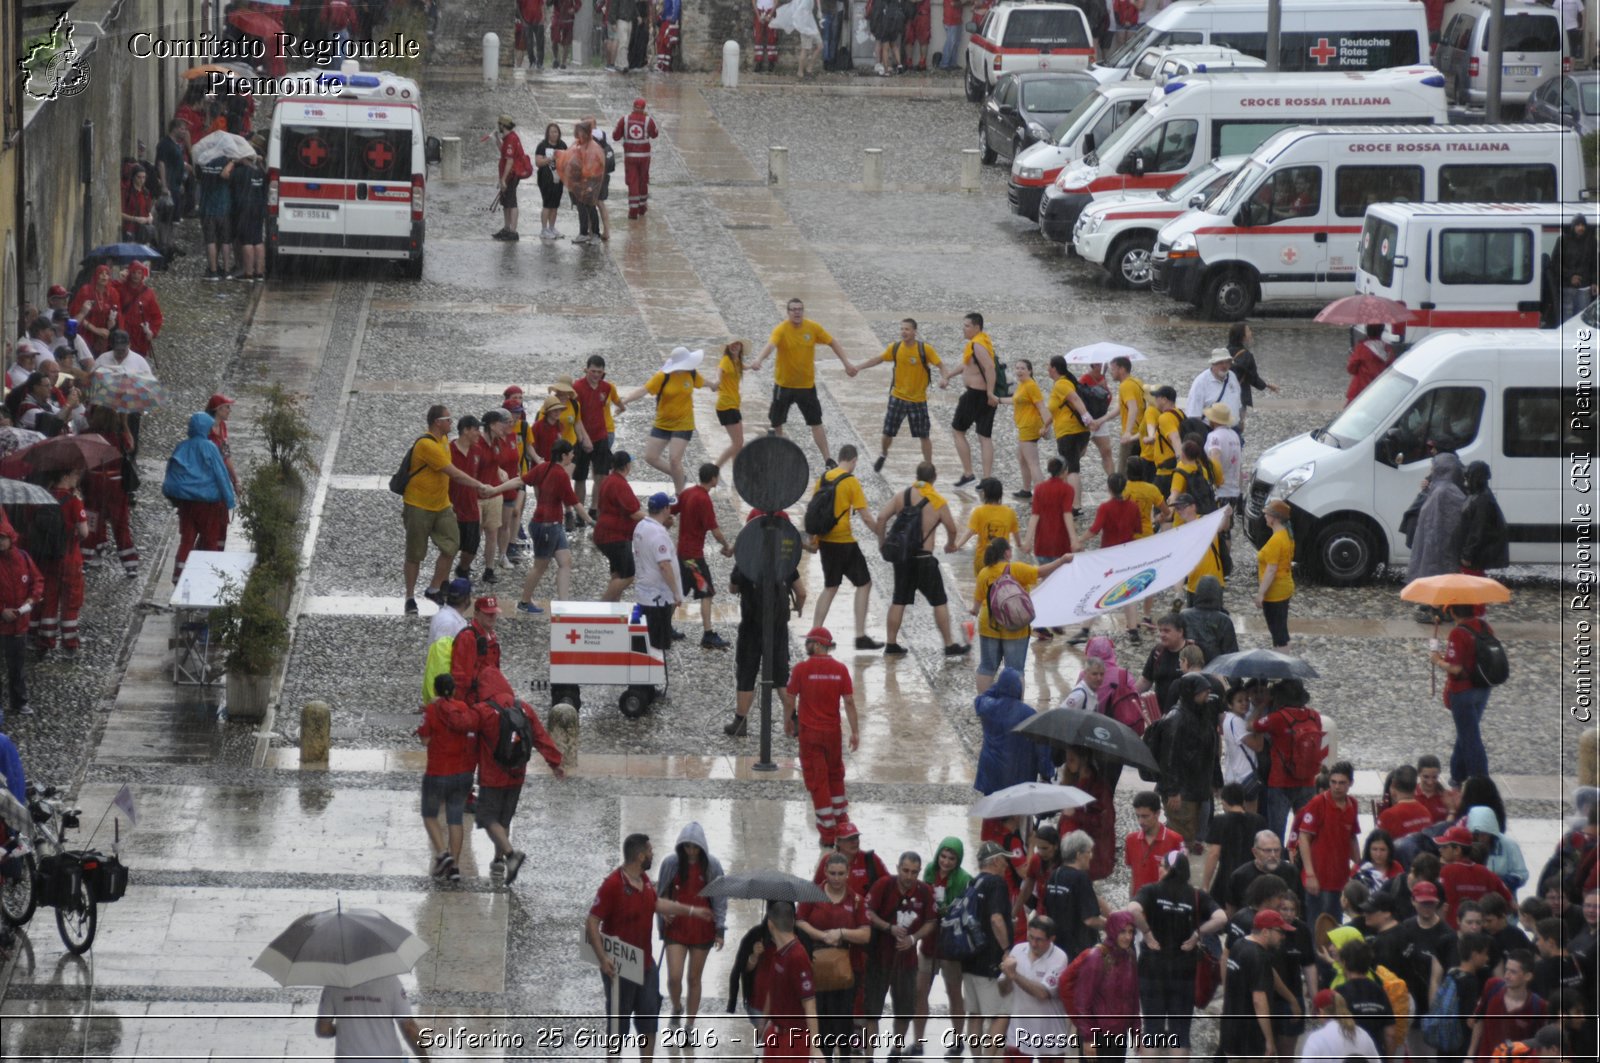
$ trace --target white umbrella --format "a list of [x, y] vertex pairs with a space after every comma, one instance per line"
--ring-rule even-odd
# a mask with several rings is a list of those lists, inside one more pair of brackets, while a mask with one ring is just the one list
[[1030, 782], [1025, 782], [997, 791], [978, 800], [968, 810], [969, 817], [990, 819], [1070, 810], [1086, 806], [1096, 800], [1092, 795], [1076, 787]]
[[1104, 364], [1116, 357], [1125, 357], [1133, 361], [1145, 361], [1147, 356], [1135, 348], [1108, 341], [1102, 341], [1073, 349], [1066, 354], [1065, 359], [1069, 364]]
[[330, 986], [349, 988], [383, 977], [408, 973], [429, 947], [424, 941], [372, 908], [348, 910], [336, 909], [303, 915], [275, 938], [253, 964], [285, 986]]
[[193, 145], [192, 156], [197, 164], [207, 164], [218, 158], [236, 159], [249, 157], [255, 154], [255, 150], [251, 144], [242, 137], [220, 129], [207, 135]]

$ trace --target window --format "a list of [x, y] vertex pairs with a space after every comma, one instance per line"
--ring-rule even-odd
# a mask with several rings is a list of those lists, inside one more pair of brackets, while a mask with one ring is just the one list
[[1382, 166], [1342, 166], [1336, 169], [1335, 186], [1336, 214], [1341, 217], [1362, 217], [1368, 205], [1375, 202], [1417, 202], [1423, 200], [1424, 173], [1422, 167]]
[[1231, 48], [1259, 59], [1266, 59], [1266, 34], [1261, 32], [1219, 31], [1212, 34], [1211, 43], [1218, 46]]
[[1471, 36], [1475, 22], [1470, 16], [1457, 14], [1451, 21], [1442, 35], [1441, 40], [1453, 47], [1462, 51], [1468, 50]]
[[1133, 66], [1129, 75], [1129, 80], [1147, 80], [1151, 78], [1160, 55], [1158, 51], [1152, 50], [1144, 54]]
[[1378, 218], [1368, 218], [1365, 222], [1361, 239], [1359, 266], [1361, 270], [1372, 276], [1384, 287], [1391, 286], [1393, 279], [1394, 258], [1397, 247], [1398, 228], [1395, 224]]
[[411, 175], [411, 132], [407, 129], [349, 129], [348, 134], [348, 156], [346, 172], [349, 180], [377, 182], [400, 182], [409, 183]]
[[1274, 133], [1301, 123], [1294, 121], [1280, 121], [1267, 119], [1255, 120], [1223, 120], [1218, 118], [1213, 121], [1212, 138], [1212, 157], [1249, 154]]
[[1419, 396], [1387, 433], [1393, 444], [1390, 450], [1398, 465], [1428, 460], [1433, 453], [1457, 451], [1473, 442], [1478, 433], [1485, 396], [1481, 388], [1466, 386], [1443, 386], [1426, 392]]
[[1192, 157], [1198, 133], [1198, 122], [1194, 120], [1171, 120], [1150, 131], [1140, 143], [1129, 152], [1128, 159], [1143, 158], [1145, 173], [1170, 172], [1186, 169]]
[[345, 178], [346, 130], [342, 127], [284, 125], [282, 129], [281, 176], [287, 178], [336, 180]]
[[[1503, 52], [1562, 52], [1562, 37], [1559, 19], [1553, 14], [1517, 14], [1507, 13], [1504, 18], [1502, 33]], [[1487, 44], [1487, 32], [1485, 38]]]
[[1072, 110], [1094, 87], [1093, 83], [1078, 79], [1060, 80], [1049, 78], [1029, 82], [1022, 88], [1022, 102], [1025, 109], [1033, 113], [1064, 114]]
[[1319, 166], [1289, 167], [1273, 173], [1260, 184], [1242, 210], [1245, 217], [1243, 224], [1250, 226], [1268, 225], [1316, 215], [1320, 208], [1322, 174]]
[[1002, 78], [996, 91], [995, 96], [997, 106], [1006, 106], [1015, 107], [1017, 103], [1017, 79], [1013, 76], [1007, 75]]
[[1564, 97], [1568, 95], [1576, 95], [1581, 97], [1581, 109], [1583, 113], [1591, 115], [1600, 113], [1600, 78], [1590, 77], [1579, 81], [1572, 79], [1566, 83], [1568, 87], [1563, 90]]
[[1556, 202], [1556, 170], [1552, 164], [1461, 164], [1440, 166], [1438, 202]]
[[1143, 106], [1143, 100], [1123, 100], [1106, 109], [1097, 121], [1091, 131], [1097, 145], [1104, 146], [1108, 137], [1125, 124], [1129, 118]]
[[[1540, 458], [1571, 457], [1587, 452], [1583, 432], [1573, 429], [1574, 415], [1578, 407], [1575, 393], [1569, 392], [1564, 403], [1561, 389], [1507, 388], [1503, 394], [1504, 412], [1503, 416], [1504, 454], [1508, 457]], [[1585, 423], [1580, 416], [1578, 422]]]
[[1532, 281], [1534, 236], [1530, 229], [1445, 229], [1439, 233], [1439, 273], [1442, 284], [1471, 284], [1526, 284]]
[[1010, 48], [1030, 48], [1040, 50], [1067, 48], [1084, 48], [1089, 46], [1084, 18], [1079, 10], [1031, 10], [1013, 8], [1006, 24], [1002, 46]]

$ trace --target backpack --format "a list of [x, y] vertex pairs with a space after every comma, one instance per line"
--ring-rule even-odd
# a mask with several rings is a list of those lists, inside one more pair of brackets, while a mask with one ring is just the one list
[[429, 436], [420, 436], [408, 449], [398, 469], [388, 482], [388, 489], [393, 494], [403, 496], [413, 475], [412, 464], [416, 445]]
[[998, 628], [1005, 630], [1023, 629], [1031, 625], [1036, 615], [1035, 608], [1028, 592], [1011, 573], [1011, 565], [1007, 563], [1002, 573], [990, 586], [987, 596], [991, 622]]
[[1423, 1041], [1444, 1055], [1451, 1056], [1460, 1055], [1467, 1045], [1470, 1033], [1465, 1018], [1465, 1007], [1471, 1004], [1462, 999], [1461, 989], [1455, 971], [1450, 971], [1441, 979], [1428, 1012], [1420, 1020], [1419, 1028]]
[[1210, 433], [1210, 427], [1202, 418], [1186, 416], [1180, 420], [1179, 437], [1180, 442], [1192, 435], [1197, 436], [1203, 441]]
[[69, 532], [59, 505], [34, 506], [25, 524], [24, 545], [29, 555], [42, 565], [60, 561], [67, 555], [69, 543]]
[[1215, 512], [1219, 508], [1214, 486], [1210, 479], [1211, 473], [1208, 467], [1210, 460], [1208, 456], [1203, 456], [1197, 462], [1196, 474], [1185, 474], [1185, 491], [1194, 498], [1198, 514], [1205, 515]]
[[824, 475], [820, 485], [808, 503], [803, 518], [803, 529], [807, 535], [818, 536], [831, 532], [842, 519], [848, 519], [849, 514], [836, 515], [835, 507], [839, 485], [846, 479], [852, 478], [852, 474], [847, 472], [831, 480]]
[[1472, 687], [1486, 688], [1503, 684], [1509, 678], [1509, 665], [1503, 644], [1485, 625], [1483, 629], [1473, 628], [1475, 668], [1470, 678]]
[[1083, 384], [1069, 371], [1067, 375], [1072, 382], [1091, 419], [1096, 419], [1105, 415], [1110, 406], [1110, 393], [1103, 384]]
[[491, 700], [490, 704], [496, 711], [499, 718], [499, 731], [493, 754], [495, 762], [507, 771], [514, 772], [524, 769], [531, 758], [533, 743], [532, 727], [521, 704], [509, 706]]
[[897, 514], [880, 547], [880, 555], [884, 561], [894, 564], [910, 561], [921, 548], [924, 538], [922, 531], [922, 512], [927, 503], [926, 499], [913, 506], [909, 504], [912, 489], [908, 488], [905, 494], [905, 503]]
[[1384, 989], [1395, 1015], [1395, 1035], [1397, 1042], [1405, 1037], [1410, 1026], [1412, 1009], [1409, 988], [1404, 980], [1388, 968], [1380, 964], [1375, 966], [1373, 973]]
[[1118, 26], [1124, 28], [1130, 28], [1138, 25], [1139, 19], [1139, 8], [1130, 0], [1114, 0], [1113, 11]]
[[987, 933], [978, 912], [980, 902], [976, 877], [962, 895], [948, 905], [940, 919], [939, 940], [939, 956], [944, 959], [958, 960], [971, 958], [983, 950], [987, 942]]
[[1101, 949], [1096, 945], [1082, 950], [1074, 957], [1063, 971], [1058, 980], [1057, 993], [1058, 999], [1068, 1018], [1075, 1021], [1082, 1017], [1076, 1012], [1076, 988], [1081, 974], [1090, 957], [1097, 956]]
[[604, 171], [608, 175], [613, 173], [615, 169], [615, 153], [608, 136], [600, 142], [601, 144], [605, 158]]
[[1138, 733], [1143, 730], [1144, 722], [1140, 702], [1140, 694], [1128, 680], [1130, 674], [1119, 666], [1114, 666], [1118, 674], [1113, 684], [1108, 704], [1099, 708], [1102, 713], [1133, 729]]
[[1286, 773], [1297, 779], [1309, 778], [1315, 775], [1322, 762], [1325, 735], [1319, 716], [1311, 715], [1291, 723], [1288, 729], [1286, 747], [1280, 754], [1280, 759]]

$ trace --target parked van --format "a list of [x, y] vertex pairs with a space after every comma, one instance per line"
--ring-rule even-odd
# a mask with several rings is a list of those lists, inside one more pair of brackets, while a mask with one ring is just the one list
[[1102, 266], [1110, 276], [1113, 286], [1137, 289], [1149, 287], [1149, 258], [1159, 229], [1168, 221], [1202, 204], [1218, 193], [1248, 157], [1241, 154], [1212, 160], [1169, 189], [1120, 192], [1091, 202], [1080, 215], [1073, 230], [1071, 246], [1080, 257]]
[[1008, 199], [1012, 212], [1037, 221], [1040, 199], [1044, 191], [1068, 165], [1083, 157], [1088, 142], [1103, 143], [1119, 127], [1145, 106], [1153, 83], [1139, 81], [1126, 81], [1101, 86], [1081, 102], [1058, 126], [1052, 139], [1041, 141], [1026, 148], [1013, 159], [1008, 184]]
[[[1522, 107], [1543, 80], [1572, 69], [1560, 12], [1553, 7], [1520, 0], [1506, 0], [1502, 32], [1502, 73], [1500, 102]], [[1490, 11], [1488, 0], [1454, 0], [1443, 12], [1435, 63], [1445, 75], [1451, 102], [1481, 106], [1487, 102]]]
[[409, 276], [421, 277], [424, 257], [426, 165], [438, 159], [439, 142], [424, 135], [418, 87], [414, 81], [388, 72], [362, 73], [355, 61], [346, 61], [341, 72], [312, 71], [304, 76], [330, 88], [329, 94], [282, 96], [275, 105], [267, 149], [268, 205], [266, 248], [269, 259], [293, 256], [390, 259], [402, 262]]
[[992, 9], [978, 32], [969, 36], [966, 48], [965, 84], [967, 100], [979, 103], [992, 88], [1000, 74], [1023, 70], [1080, 71], [1087, 69], [1094, 57], [1094, 43], [1083, 11], [1071, 3], [1003, 3]]
[[1369, 73], [1203, 76], [1173, 80], [1152, 91], [1144, 110], [1098, 145], [1095, 153], [1059, 175], [1040, 207], [1040, 223], [1066, 239], [1084, 206], [1095, 196], [1129, 188], [1168, 188], [1206, 161], [1224, 155], [1249, 153], [1274, 133], [1293, 126], [1338, 124], [1356, 121], [1400, 124], [1443, 123], [1448, 120], [1442, 78], [1433, 67], [1419, 66]]
[[1264, 60], [1225, 46], [1207, 45], [1164, 45], [1152, 45], [1134, 61], [1128, 72], [1127, 80], [1164, 80], [1188, 74], [1233, 70], [1263, 71], [1267, 65]]
[[1377, 202], [1513, 202], [1558, 203], [1578, 200], [1585, 173], [1577, 135], [1557, 125], [1519, 125], [1302, 127], [1279, 132], [1262, 144], [1221, 194], [1201, 209], [1182, 216], [1161, 229], [1152, 257], [1152, 290], [1198, 306], [1214, 320], [1240, 320], [1263, 301], [1310, 300], [1325, 302], [1354, 292], [1362, 219], [1369, 204]]
[[1551, 255], [1562, 230], [1574, 216], [1592, 214], [1590, 204], [1480, 204], [1458, 203], [1399, 204], [1383, 203], [1368, 207], [1361, 236], [1355, 290], [1402, 302], [1415, 316], [1405, 324], [1404, 337], [1413, 343], [1431, 331], [1454, 328], [1551, 328], [1560, 323], [1559, 279], [1551, 270]]
[[1564, 459], [1589, 450], [1590, 442], [1563, 412], [1563, 347], [1557, 333], [1529, 329], [1433, 333], [1393, 363], [1325, 427], [1287, 440], [1266, 451], [1257, 462], [1245, 509], [1247, 535], [1259, 549], [1270, 534], [1261, 514], [1267, 502], [1277, 497], [1289, 502], [1298, 566], [1308, 575], [1336, 585], [1358, 584], [1382, 566], [1402, 567], [1410, 558], [1400, 521], [1418, 491], [1435, 450], [1456, 452], [1463, 464], [1482, 459], [1492, 467], [1494, 489], [1507, 521], [1512, 563], [1559, 563]]
[[[1284, 72], [1370, 71], [1422, 62], [1429, 56], [1425, 11], [1419, 0], [1282, 0], [1279, 46], [1279, 69]], [[1122, 80], [1144, 50], [1154, 45], [1206, 44], [1227, 46], [1258, 58], [1266, 59], [1267, 0], [1187, 0], [1158, 11], [1103, 62], [1089, 69], [1102, 82]]]

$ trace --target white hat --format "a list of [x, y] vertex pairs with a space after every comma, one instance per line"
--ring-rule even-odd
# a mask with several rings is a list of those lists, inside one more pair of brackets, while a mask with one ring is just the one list
[[1213, 365], [1223, 361], [1231, 362], [1233, 358], [1232, 354], [1225, 348], [1220, 347], [1212, 350], [1209, 361]]
[[704, 358], [704, 350], [690, 350], [682, 345], [674, 348], [669, 357], [663, 365], [661, 372], [667, 373], [692, 371], [698, 369]]

